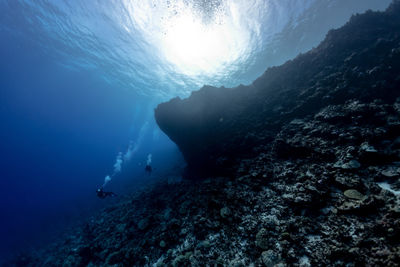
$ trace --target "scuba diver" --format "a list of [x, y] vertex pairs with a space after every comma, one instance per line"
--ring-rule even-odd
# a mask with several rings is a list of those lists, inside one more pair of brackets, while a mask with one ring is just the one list
[[103, 191], [103, 187], [102, 187], [98, 189], [97, 189], [96, 193], [99, 198], [103, 199], [107, 197], [113, 197], [118, 196], [115, 193], [111, 192], [107, 192]]
[[152, 168], [151, 165], [147, 164], [145, 168], [145, 172], [149, 174], [149, 176], [150, 176], [152, 172]]
[[149, 176], [151, 175], [152, 171], [151, 163], [152, 161], [152, 154], [148, 154], [147, 159], [146, 165], [145, 168], [145, 172], [149, 174]]

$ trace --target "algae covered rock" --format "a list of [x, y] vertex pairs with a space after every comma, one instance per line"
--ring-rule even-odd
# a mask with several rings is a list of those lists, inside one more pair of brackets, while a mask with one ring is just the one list
[[232, 212], [231, 211], [228, 207], [225, 207], [221, 209], [220, 212], [220, 216], [225, 219], [226, 219], [231, 216]]
[[188, 252], [183, 255], [179, 255], [173, 260], [172, 265], [173, 267], [190, 266], [190, 257], [192, 256], [192, 252]]
[[117, 264], [122, 262], [124, 257], [124, 255], [120, 252], [122, 251], [116, 251], [114, 252], [113, 252], [107, 257], [106, 262], [109, 265]]
[[163, 239], [161, 242], [160, 240], [159, 246], [163, 248], [167, 247], [166, 246], [166, 243]]
[[357, 160], [353, 159], [349, 161], [344, 163], [342, 162], [337, 162], [335, 165], [335, 167], [340, 168], [346, 170], [352, 170], [360, 168], [361, 165]]
[[344, 190], [344, 194], [347, 198], [357, 200], [362, 200], [366, 197], [358, 191], [354, 189], [349, 189], [345, 191]]
[[256, 246], [262, 249], [267, 249], [269, 247], [268, 232], [265, 228], [262, 228], [256, 235]]
[[264, 265], [268, 267], [272, 267], [279, 263], [280, 259], [280, 258], [274, 251], [270, 250], [262, 252], [261, 259]]
[[149, 225], [149, 219], [147, 218], [143, 218], [145, 219], [141, 219], [138, 223], [138, 228], [143, 231], [143, 230], [147, 229], [147, 228]]

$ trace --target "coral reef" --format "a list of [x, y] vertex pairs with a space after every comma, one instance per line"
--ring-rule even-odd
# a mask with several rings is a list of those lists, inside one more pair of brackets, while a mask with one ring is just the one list
[[342, 28], [331, 32], [320, 46], [280, 67], [270, 69], [250, 86], [231, 89], [206, 87], [183, 100], [177, 98], [159, 106], [155, 113], [160, 127], [178, 144], [188, 163], [187, 178], [207, 177], [173, 182], [167, 179], [130, 196], [122, 197], [119, 202], [105, 209], [81, 227], [47, 248], [20, 258], [10, 265], [33, 266], [324, 266], [398, 266], [400, 259], [400, 33], [400, 2], [396, 0], [386, 12], [370, 12], [355, 16]]
[[[370, 102], [351, 101], [338, 105], [329, 105], [313, 116], [294, 120], [284, 126], [272, 142], [259, 149], [263, 151], [253, 158], [242, 159], [234, 168], [236, 175], [227, 177], [215, 177], [192, 181], [188, 180], [173, 184], [164, 181], [124, 199], [105, 210], [68, 238], [41, 253], [46, 266], [96, 266], [103, 265], [128, 266], [240, 266], [396, 266], [400, 261], [400, 197], [378, 185], [384, 180], [397, 192], [400, 187], [400, 142], [398, 136], [400, 125], [400, 98], [393, 104], [386, 104], [377, 100]], [[31, 259], [32, 265], [39, 263]]]

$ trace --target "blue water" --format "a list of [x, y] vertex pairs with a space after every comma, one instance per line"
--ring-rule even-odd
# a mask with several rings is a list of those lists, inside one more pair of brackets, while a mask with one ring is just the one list
[[205, 84], [217, 86], [233, 86], [250, 83], [265, 71], [267, 67], [280, 64], [317, 45], [329, 29], [343, 25], [353, 13], [362, 12], [369, 8], [383, 10], [391, 0], [283, 0], [191, 1], [187, 0], [165, 1], [38, 0], [32, 1], [0, 0], [0, 150], [1, 154], [0, 167], [0, 245], [1, 257], [48, 240], [65, 226], [75, 223], [108, 203], [97, 199], [93, 191], [103, 184], [106, 176], [113, 178], [105, 187], [125, 195], [136, 183], [148, 180], [143, 171], [148, 155], [152, 154], [155, 177], [160, 176], [170, 168], [183, 165], [178, 149], [155, 125], [152, 109], [160, 102], [176, 96], [184, 97]]

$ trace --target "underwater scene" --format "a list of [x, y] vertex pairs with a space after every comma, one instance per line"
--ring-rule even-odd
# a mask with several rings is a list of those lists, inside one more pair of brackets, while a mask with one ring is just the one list
[[400, 266], [400, 0], [15, 0], [0, 0], [0, 266], [253, 266], [347, 266]]

